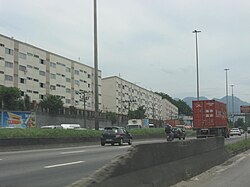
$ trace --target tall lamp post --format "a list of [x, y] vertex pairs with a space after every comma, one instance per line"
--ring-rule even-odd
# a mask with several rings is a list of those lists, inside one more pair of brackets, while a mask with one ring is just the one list
[[227, 113], [229, 117], [229, 108], [228, 95], [228, 73], [227, 72], [230, 70], [227, 68], [224, 69], [226, 73], [226, 100], [227, 108]]
[[234, 125], [234, 98], [233, 89], [234, 85], [230, 85], [232, 88], [232, 117], [233, 127]]
[[201, 32], [202, 31], [196, 30], [195, 30], [191, 32], [195, 34], [196, 48], [196, 61], [197, 75], [197, 100], [199, 100], [199, 73], [198, 58], [198, 43], [197, 34]]
[[98, 130], [99, 128], [99, 98], [98, 81], [98, 50], [97, 33], [97, 0], [93, 0], [94, 6], [94, 63], [95, 81], [95, 93], [94, 91], [95, 97], [95, 129]]

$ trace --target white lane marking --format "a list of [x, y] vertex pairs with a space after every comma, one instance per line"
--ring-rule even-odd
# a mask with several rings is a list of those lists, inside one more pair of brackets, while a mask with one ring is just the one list
[[54, 165], [46, 166], [43, 168], [47, 169], [51, 168], [64, 166], [78, 164], [86, 162], [84, 161], [78, 161], [74, 162], [66, 163]]
[[59, 154], [68, 154], [81, 153], [86, 151], [84, 150], [80, 150], [78, 151], [74, 151], [62, 152]]
[[123, 146], [117, 148], [122, 149], [126, 148], [131, 147], [130, 145], [128, 146]]

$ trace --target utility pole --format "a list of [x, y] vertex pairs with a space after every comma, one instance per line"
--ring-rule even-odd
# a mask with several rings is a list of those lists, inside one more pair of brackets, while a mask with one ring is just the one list
[[227, 118], [229, 115], [229, 108], [228, 95], [228, 75], [227, 71], [229, 71], [229, 69], [227, 68], [224, 69], [226, 73], [226, 97], [227, 111], [227, 115], [228, 113]]
[[99, 130], [99, 100], [98, 79], [98, 50], [97, 33], [97, 0], [94, 0], [94, 66], [95, 74], [95, 93], [94, 91], [95, 97], [95, 129], [98, 130]]
[[86, 122], [86, 102], [89, 98], [89, 97], [85, 95], [89, 93], [90, 92], [84, 91], [83, 91], [79, 93], [81, 94], [80, 97], [80, 101], [83, 101], [84, 105], [84, 128], [86, 128], [87, 127]]
[[199, 73], [198, 58], [198, 41], [197, 34], [201, 32], [202, 31], [197, 30], [193, 30], [195, 31], [191, 32], [195, 34], [196, 44], [196, 61], [197, 75], [197, 100], [199, 100]]
[[233, 89], [234, 85], [230, 85], [232, 88], [232, 116], [233, 128], [234, 126], [234, 98]]
[[3, 97], [1, 103], [2, 113], [1, 111], [2, 115], [1, 113], [1, 120], [2, 118], [1, 123], [2, 127], [4, 127], [4, 104]]

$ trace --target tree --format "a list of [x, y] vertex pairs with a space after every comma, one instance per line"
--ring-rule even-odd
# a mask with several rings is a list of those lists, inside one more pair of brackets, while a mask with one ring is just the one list
[[54, 95], [49, 95], [45, 97], [41, 102], [41, 107], [49, 110], [49, 113], [54, 114], [58, 114], [60, 109], [64, 108], [63, 107], [63, 103], [60, 96]]
[[110, 120], [112, 124], [112, 125], [116, 123], [118, 119], [118, 117], [116, 113], [114, 112], [107, 112], [106, 114], [106, 118]]
[[234, 127], [239, 128], [243, 128], [244, 126], [244, 122], [242, 118], [238, 118], [236, 122], [235, 120]]
[[146, 117], [145, 115], [146, 109], [145, 111], [144, 106], [140, 106], [139, 108], [138, 106], [138, 109], [133, 111], [129, 111], [128, 114], [129, 119], [142, 119]]
[[4, 108], [8, 110], [16, 110], [20, 109], [20, 106], [22, 101], [21, 96], [21, 92], [18, 88], [12, 87], [10, 87], [0, 86], [0, 101], [2, 101], [3, 99]]
[[178, 108], [178, 111], [179, 115], [184, 115], [191, 116], [193, 114], [192, 110], [188, 104], [187, 106], [187, 103], [182, 100], [178, 99], [180, 100], [175, 100], [173, 99], [167, 94], [160, 92], [162, 93], [157, 93], [157, 92], [155, 93], [163, 97], [162, 98], [162, 99], [166, 99]]

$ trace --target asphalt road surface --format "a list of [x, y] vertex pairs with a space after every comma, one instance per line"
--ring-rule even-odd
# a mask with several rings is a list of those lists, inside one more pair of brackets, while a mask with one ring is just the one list
[[[106, 164], [111, 160], [117, 156], [125, 153], [131, 146], [123, 145], [125, 146], [102, 146], [96, 145], [76, 147], [60, 148], [32, 150], [20, 151], [4, 152], [0, 152], [0, 187], [4, 186], [9, 187], [60, 187], [68, 185], [82, 178], [87, 176]], [[160, 140], [155, 140], [134, 142], [134, 144], [151, 142], [156, 141], [156, 142], [165, 141], [162, 139]]]
[[246, 152], [239, 154], [225, 162], [224, 164], [214, 167], [207, 171], [199, 175], [192, 178], [188, 181], [183, 181], [177, 184], [172, 186], [173, 187], [249, 187], [250, 185], [250, 179], [249, 181], [250, 173], [250, 150], [246, 151]]
[[[13, 187], [60, 187], [68, 185], [82, 178], [87, 176], [106, 164], [117, 156], [124, 154], [131, 146], [126, 145], [122, 146], [100, 146], [98, 142], [98, 145], [93, 145], [77, 147], [58, 148], [48, 149], [41, 149], [21, 151], [0, 152], [0, 187], [4, 186]], [[164, 139], [152, 140], [132, 142], [135, 144], [153, 142], [166, 142], [165, 138]], [[232, 137], [234, 138], [227, 139], [226, 142], [233, 142], [243, 138], [244, 137]]]

